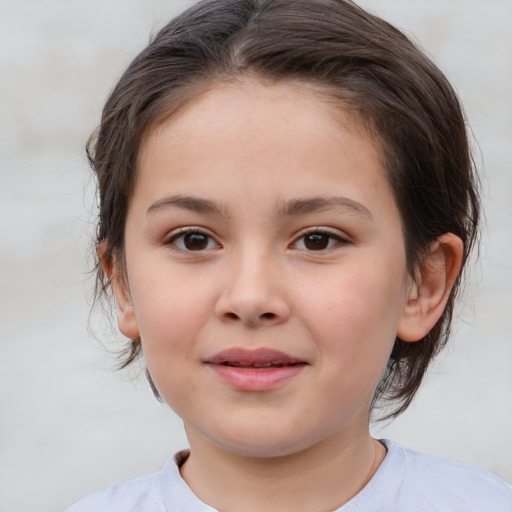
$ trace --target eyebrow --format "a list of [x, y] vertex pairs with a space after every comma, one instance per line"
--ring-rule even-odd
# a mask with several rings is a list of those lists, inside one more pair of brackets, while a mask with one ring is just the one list
[[[300, 215], [321, 211], [333, 209], [342, 209], [367, 218], [372, 219], [373, 218], [370, 210], [360, 203], [347, 197], [339, 196], [331, 196], [327, 197], [314, 197], [288, 200], [278, 202], [277, 209], [278, 215], [282, 217]], [[229, 209], [223, 205], [219, 205], [212, 201], [205, 199], [192, 196], [176, 195], [163, 198], [157, 201], [150, 206], [146, 212], [149, 213], [171, 207], [176, 207], [182, 209], [199, 213], [215, 214], [226, 217], [229, 217]]]
[[155, 202], [148, 208], [147, 213], [149, 213], [170, 207], [174, 207], [199, 213], [217, 214], [223, 216], [229, 216], [228, 209], [208, 200], [191, 196], [176, 195], [163, 198]]
[[342, 209], [367, 218], [372, 219], [373, 217], [369, 209], [362, 204], [349, 198], [341, 196], [330, 196], [326, 197], [316, 197], [301, 199], [295, 199], [279, 203], [278, 208], [279, 215], [284, 216], [289, 216], [306, 214], [321, 211], [333, 209]]

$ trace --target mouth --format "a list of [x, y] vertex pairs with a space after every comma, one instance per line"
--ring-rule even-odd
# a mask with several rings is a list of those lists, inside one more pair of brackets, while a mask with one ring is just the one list
[[291, 356], [283, 352], [267, 348], [261, 348], [252, 350], [241, 348], [231, 348], [220, 352], [205, 361], [208, 364], [227, 366], [237, 368], [259, 369], [278, 368], [308, 364], [306, 362]]
[[267, 362], [263, 363], [251, 363], [249, 364], [236, 361], [230, 361], [226, 362], [220, 363], [221, 365], [226, 366], [237, 368], [258, 369], [280, 368], [290, 366], [295, 366], [299, 365], [304, 364], [299, 362], [295, 363]]
[[251, 350], [238, 348], [232, 348], [220, 352], [205, 361], [206, 365], [210, 367], [216, 375], [225, 384], [240, 391], [268, 391], [280, 386], [299, 375], [309, 363], [276, 350], [264, 348]]

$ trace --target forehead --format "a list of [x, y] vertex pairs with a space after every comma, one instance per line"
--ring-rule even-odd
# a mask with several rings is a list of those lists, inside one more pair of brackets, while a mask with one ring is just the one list
[[[304, 168], [308, 161], [308, 152], [312, 157], [314, 152], [328, 151], [343, 138], [338, 148], [341, 157], [349, 149], [357, 149], [360, 159], [370, 160], [383, 171], [384, 167], [381, 150], [377, 138], [369, 135], [365, 125], [355, 113], [323, 87], [296, 81], [283, 81], [276, 83], [267, 83], [253, 79], [241, 79], [233, 82], [216, 84], [187, 100], [172, 116], [151, 129], [142, 144], [138, 162], [139, 172], [147, 170], [148, 159], [154, 161], [161, 154], [173, 152], [175, 162], [198, 160], [207, 155], [210, 159], [215, 154], [221, 154], [224, 161], [244, 155], [247, 165], [252, 157], [254, 164], [264, 156], [268, 159], [273, 157], [276, 163], [284, 159], [302, 159]], [[350, 159], [358, 158], [355, 150], [351, 150]], [[297, 153], [298, 147], [303, 149]]]
[[211, 137], [213, 128], [220, 128], [223, 122], [243, 133], [253, 128], [255, 123], [259, 125], [266, 123], [269, 129], [276, 125], [276, 121], [280, 120], [284, 122], [294, 120], [296, 128], [313, 133], [319, 120], [323, 124], [328, 123], [330, 128], [341, 127], [355, 135], [367, 138], [380, 154], [381, 138], [373, 126], [371, 116], [364, 116], [357, 103], [348, 92], [336, 89], [329, 85], [318, 84], [297, 79], [286, 79], [274, 80], [253, 76], [251, 77], [236, 77], [227, 81], [214, 81], [189, 85], [171, 95], [169, 103], [150, 125], [143, 138], [139, 153], [139, 159], [143, 158], [147, 151], [148, 140], [174, 127], [178, 130], [190, 130], [196, 133], [207, 132]]
[[238, 208], [252, 212], [267, 213], [272, 208], [276, 213], [284, 202], [297, 199], [340, 196], [361, 204], [379, 216], [379, 210], [397, 210], [386, 176], [379, 147], [370, 136], [364, 133], [359, 122], [318, 88], [300, 83], [283, 82], [270, 84], [248, 80], [217, 85], [195, 97], [170, 118], [153, 129], [146, 139], [139, 158], [139, 172], [130, 208], [136, 203], [143, 209], [167, 196], [194, 196], [213, 201], [223, 208], [239, 201]]

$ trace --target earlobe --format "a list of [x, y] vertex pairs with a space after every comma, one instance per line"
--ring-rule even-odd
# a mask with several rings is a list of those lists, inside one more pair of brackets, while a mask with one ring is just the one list
[[397, 337], [406, 342], [413, 342], [421, 340], [434, 326], [441, 316], [449, 299], [452, 288], [460, 271], [463, 254], [463, 244], [460, 238], [450, 232], [438, 238], [432, 245], [430, 252], [421, 265], [421, 271], [419, 280], [411, 286], [404, 310], [397, 329]]
[[118, 325], [121, 332], [128, 338], [135, 339], [140, 335], [136, 316], [129, 288], [123, 271], [112, 257], [106, 255], [106, 241], [99, 243], [97, 250], [105, 274], [108, 278], [111, 284], [116, 303], [118, 319]]

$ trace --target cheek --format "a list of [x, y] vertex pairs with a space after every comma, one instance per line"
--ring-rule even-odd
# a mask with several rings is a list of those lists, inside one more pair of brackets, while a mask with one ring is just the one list
[[164, 382], [171, 379], [176, 380], [179, 375], [181, 379], [189, 379], [185, 371], [189, 361], [194, 360], [195, 341], [209, 315], [209, 305], [208, 298], [205, 293], [199, 294], [191, 283], [183, 283], [175, 279], [154, 279], [154, 274], [162, 276], [156, 272], [147, 273], [147, 277], [139, 275], [137, 280], [133, 279], [139, 286], [132, 289], [132, 294], [142, 345], [143, 354], [152, 377], [159, 389], [165, 386]]
[[363, 373], [378, 374], [383, 370], [395, 339], [397, 325], [403, 305], [403, 281], [396, 277], [400, 272], [376, 262], [363, 262], [359, 265], [350, 266], [350, 272], [339, 273], [324, 281], [325, 286], [315, 288], [315, 295], [309, 298], [310, 309], [308, 315], [309, 328], [315, 335], [320, 351], [326, 358], [347, 369], [358, 368], [357, 376], [352, 370], [345, 373], [359, 379]]
[[179, 269], [173, 272], [168, 269], [166, 265], [160, 265], [160, 269], [157, 262], [148, 262], [143, 269], [136, 269], [132, 274], [131, 288], [133, 302], [142, 340], [149, 345], [156, 345], [161, 344], [170, 348], [176, 345], [180, 345], [190, 337], [191, 332], [198, 328], [201, 324], [202, 317], [201, 312], [204, 308], [207, 300], [204, 288], [200, 291], [193, 279], [187, 279], [180, 275]]
[[189, 371], [191, 364], [194, 360], [194, 345], [193, 341], [197, 335], [199, 323], [196, 318], [192, 318], [191, 314], [197, 304], [192, 304], [183, 297], [175, 294], [165, 293], [160, 296], [161, 301], [153, 302], [153, 308], [145, 303], [143, 309], [137, 310], [140, 326], [140, 332], [143, 356], [149, 372], [160, 394], [168, 405], [175, 410], [180, 410], [180, 405], [186, 402], [198, 386], [194, 381], [194, 373]]

